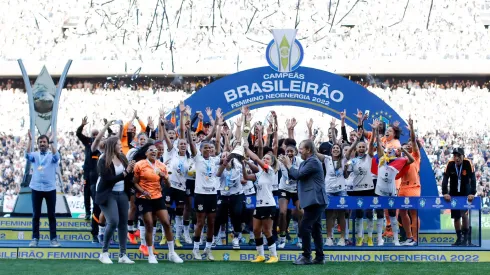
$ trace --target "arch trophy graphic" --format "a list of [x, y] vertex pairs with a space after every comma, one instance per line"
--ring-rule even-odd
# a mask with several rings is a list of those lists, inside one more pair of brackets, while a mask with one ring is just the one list
[[[34, 150], [37, 135], [51, 135], [51, 139], [53, 146], [57, 146], [57, 119], [59, 103], [61, 94], [72, 60], [68, 60], [61, 75], [57, 87], [49, 74], [45, 66], [42, 69], [33, 86], [30, 83], [29, 77], [21, 59], [18, 62], [23, 78], [28, 98], [29, 112], [29, 130], [32, 137], [31, 144], [31, 150]], [[31, 190], [29, 186], [32, 174], [30, 162], [26, 162], [25, 170], [20, 192], [15, 203], [11, 216], [13, 217], [32, 216], [32, 207]], [[60, 171], [58, 167], [57, 176], [57, 181], [56, 216], [61, 217], [71, 217], [69, 206], [65, 197], [61, 190], [62, 184]], [[42, 211], [43, 216], [47, 213], [46, 203], [43, 200]]]

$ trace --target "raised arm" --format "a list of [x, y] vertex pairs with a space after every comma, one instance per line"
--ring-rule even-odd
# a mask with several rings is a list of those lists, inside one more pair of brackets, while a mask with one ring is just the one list
[[90, 142], [90, 138], [86, 136], [82, 133], [84, 128], [84, 126], [88, 124], [88, 117], [86, 116], [82, 119], [82, 123], [77, 129], [76, 134], [77, 138], [81, 141], [84, 146], [87, 146]]
[[314, 135], [312, 129], [313, 124], [313, 120], [311, 117], [306, 123], [308, 131], [308, 139], [312, 140], [313, 142], [314, 138]]
[[400, 149], [404, 154], [407, 158], [408, 160], [406, 164], [407, 165], [408, 165], [412, 164], [415, 160], [413, 156], [407, 151], [402, 147], [400, 147]]
[[344, 108], [344, 111], [340, 112], [341, 124], [341, 131], [342, 139], [344, 142], [348, 142], [349, 141], [345, 125], [346, 114], [346, 110]]
[[[253, 172], [253, 170], [252, 167], [251, 167], [249, 162], [245, 161], [244, 161], [242, 166], [242, 170], [243, 178], [248, 181], [256, 181], [256, 177], [255, 174], [248, 174], [248, 172], [246, 170], [246, 165], [250, 165], [249, 166]], [[258, 168], [256, 172], [253, 173], [257, 173], [258, 172]]]
[[297, 122], [295, 118], [294, 117], [290, 120], [286, 120], [286, 124], [288, 132], [288, 138], [294, 139], [294, 129], [297, 124]]
[[[375, 139], [373, 134], [372, 134], [369, 140], [368, 150], [368, 154], [371, 158], [374, 157], [374, 141]], [[360, 136], [359, 138], [361, 138]]]
[[263, 126], [258, 124], [257, 123], [255, 127], [258, 131], [257, 136], [258, 134], [257, 139], [258, 145], [257, 143], [258, 151], [257, 149], [258, 154], [258, 158], [262, 159], [263, 157]]
[[337, 142], [337, 136], [335, 132], [337, 124], [336, 126], [336, 119], [334, 118], [333, 117], [330, 123], [330, 129], [332, 137], [332, 142], [335, 143]]
[[95, 139], [91, 146], [91, 151], [94, 152], [98, 149], [100, 142], [108, 128], [114, 123], [114, 120], [112, 120], [108, 122], [99, 133]]
[[249, 149], [248, 146], [244, 146], [245, 153], [254, 161], [261, 167], [264, 169], [265, 169], [266, 165], [259, 156], [258, 156]]
[[271, 113], [273, 117], [273, 143], [272, 145], [273, 153], [276, 157], [278, 154], [279, 143], [278, 132], [278, 126], [277, 115], [274, 110]]
[[412, 144], [412, 152], [413, 152], [418, 156], [420, 156], [420, 149], [416, 141], [416, 137], [413, 124], [413, 121], [410, 115], [408, 120], [409, 124], [410, 136], [410, 140]]
[[183, 101], [180, 101], [179, 106], [180, 115], [179, 116], [179, 135], [182, 135], [180, 136], [185, 137], [185, 120], [187, 119], [186, 114], [186, 106], [185, 106]]
[[216, 150], [216, 155], [219, 155], [221, 152], [221, 136], [222, 126], [224, 123], [221, 110], [219, 107], [216, 111], [216, 122], [217, 126], [215, 142], [216, 142], [215, 146]]
[[352, 153], [356, 148], [362, 137], [360, 136], [358, 136], [358, 137], [354, 143], [355, 144], [352, 144], [347, 152], [346, 156], [345, 156], [348, 161], [351, 157]]
[[[196, 145], [191, 136], [190, 131], [189, 133], [187, 136], [187, 141], [190, 146], [191, 153], [192, 157], [194, 157], [198, 154], [197, 153]], [[189, 132], [190, 130], [190, 128], [188, 128]]]

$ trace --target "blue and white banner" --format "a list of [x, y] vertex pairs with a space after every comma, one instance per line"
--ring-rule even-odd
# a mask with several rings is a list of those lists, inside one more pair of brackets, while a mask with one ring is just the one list
[[430, 210], [452, 209], [469, 210], [481, 210], [481, 200], [479, 197], [475, 197], [473, 201], [469, 202], [466, 197], [452, 197], [449, 202], [442, 197], [339, 197], [330, 196], [328, 199], [328, 204], [327, 209], [335, 209], [339, 210], [344, 209], [407, 209]]

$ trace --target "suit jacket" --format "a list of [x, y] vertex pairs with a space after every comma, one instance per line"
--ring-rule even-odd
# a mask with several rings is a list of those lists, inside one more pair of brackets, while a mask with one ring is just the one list
[[[133, 173], [128, 173], [125, 178], [123, 173], [116, 175], [115, 172], [115, 168], [113, 163], [111, 163], [110, 167], [106, 169], [105, 162], [105, 155], [99, 159], [97, 166], [98, 172], [100, 179], [99, 183], [97, 187], [95, 198], [95, 202], [99, 205], [103, 205], [107, 203], [107, 199], [111, 193], [114, 186], [117, 182], [124, 180], [124, 191], [130, 198], [130, 191], [133, 186], [132, 177], [133, 179]], [[127, 167], [125, 165], [125, 170]]]
[[323, 170], [321, 161], [314, 155], [301, 163], [298, 169], [291, 167], [288, 171], [289, 177], [294, 179], [298, 181], [298, 194], [301, 208], [305, 208], [311, 205], [327, 205], [327, 197], [324, 178]]

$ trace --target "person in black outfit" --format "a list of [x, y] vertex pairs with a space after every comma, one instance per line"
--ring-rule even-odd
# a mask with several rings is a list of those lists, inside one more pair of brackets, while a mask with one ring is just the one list
[[[92, 151], [92, 145], [99, 132], [97, 129], [92, 129], [90, 138], [86, 136], [82, 133], [84, 126], [88, 124], [88, 117], [84, 117], [82, 120], [82, 124], [77, 128], [76, 135], [85, 148], [85, 156], [83, 168], [84, 171], [83, 174], [85, 182], [84, 187], [84, 203], [86, 214], [85, 220], [93, 219], [91, 224], [92, 228], [91, 233], [93, 237], [93, 243], [98, 243], [98, 224], [97, 220], [99, 217], [100, 210], [99, 206], [95, 202], [95, 188], [98, 177], [97, 168], [97, 164], [100, 154], [101, 153], [97, 150]], [[91, 197], [94, 205], [93, 210], [95, 217], [91, 216], [90, 210], [91, 208], [90, 199]], [[111, 133], [110, 128], [108, 128], [109, 133]]]
[[[464, 158], [464, 152], [463, 148], [455, 148], [453, 151], [453, 159], [448, 162], [443, 178], [442, 185], [442, 193], [446, 201], [450, 202], [452, 196], [466, 196], [469, 202], [473, 201], [476, 191], [476, 179], [473, 166], [470, 160]], [[471, 228], [469, 224], [468, 210], [451, 210], [451, 218], [454, 219], [454, 225], [457, 235], [457, 239], [453, 246], [471, 246]]]

